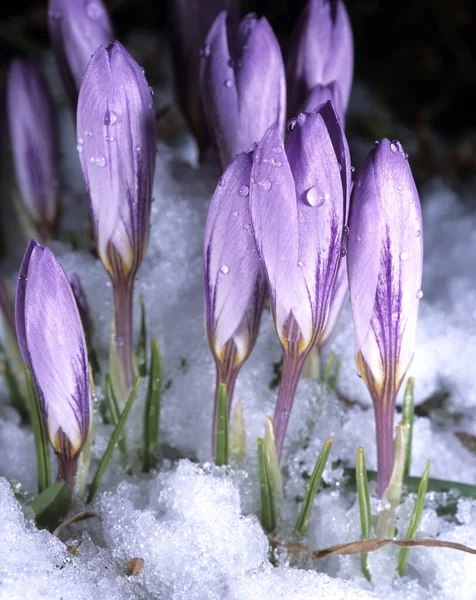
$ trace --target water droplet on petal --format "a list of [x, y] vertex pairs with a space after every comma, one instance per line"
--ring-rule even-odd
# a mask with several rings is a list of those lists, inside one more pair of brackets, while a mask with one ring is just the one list
[[134, 152], [140, 153], [141, 151], [141, 147], [139, 146], [135, 146], [134, 150], [136, 151]]
[[419, 229], [417, 229], [415, 233], [416, 237], [420, 237], [421, 235], [421, 230]]
[[300, 267], [304, 267], [305, 265], [305, 261], [298, 261], [297, 265]]
[[267, 192], [268, 191], [271, 189], [272, 185], [271, 181], [269, 179], [265, 178], [264, 178], [258, 182], [259, 186], [263, 188], [263, 190]]
[[393, 321], [394, 323], [398, 321], [399, 317], [399, 313], [398, 312], [394, 312], [391, 316], [392, 323]]
[[232, 87], [233, 83], [231, 79], [226, 79], [224, 83], [225, 87], [230, 88]]
[[260, 164], [262, 159], [262, 151], [259, 149], [258, 149], [254, 152], [253, 157], [253, 162], [256, 164]]
[[211, 48], [210, 45], [206, 44], [200, 51], [200, 55], [205, 58], [209, 57], [211, 52]]
[[351, 169], [351, 173], [354, 173], [355, 171], [355, 167], [351, 166], [350, 171]]
[[245, 197], [249, 195], [249, 188], [247, 185], [243, 185], [239, 188], [239, 192], [238, 192], [240, 196]]
[[102, 155], [98, 155], [94, 160], [95, 164], [99, 167], [104, 167], [106, 164], [106, 158]]
[[224, 179], [223, 177], [219, 179], [218, 184], [221, 187], [225, 186], [226, 182], [225, 177]]
[[408, 261], [410, 257], [410, 256], [409, 252], [405, 251], [404, 251], [400, 253], [400, 260], [404, 262]]
[[103, 12], [103, 11], [99, 3], [94, 1], [91, 1], [86, 3], [86, 13], [88, 17], [92, 20], [97, 20], [102, 16]]
[[377, 140], [374, 142], [376, 146], [378, 146], [380, 142]]
[[115, 141], [115, 137], [113, 136], [106, 136], [106, 141], [111, 142]]
[[223, 274], [228, 274], [230, 270], [228, 265], [227, 264], [223, 264], [220, 269], [220, 272]]
[[297, 119], [293, 118], [295, 119], [290, 119], [287, 124], [287, 127], [288, 131], [292, 132], [295, 128], [296, 127]]
[[282, 153], [282, 147], [280, 146], [276, 146], [272, 148], [273, 152], [277, 153], [279, 153], [277, 154]]
[[82, 144], [78, 143], [76, 147], [76, 148], [79, 153], [83, 152], [83, 148]]
[[233, 217], [237, 217], [239, 213], [237, 212], [239, 211], [233, 211], [232, 214]]
[[344, 236], [348, 236], [349, 234], [349, 227], [346, 225], [344, 225], [343, 230], [343, 234]]
[[362, 239], [360, 235], [357, 234], [355, 237], [355, 239], [357, 242], [361, 242], [361, 238]]
[[347, 249], [343, 246], [342, 246], [340, 251], [340, 255], [341, 257], [345, 257], [347, 253]]
[[110, 125], [114, 125], [117, 119], [116, 115], [111, 111], [107, 110], [104, 116], [104, 123], [106, 126]]
[[314, 207], [318, 207], [323, 206], [325, 202], [328, 198], [328, 194], [321, 192], [317, 187], [313, 186], [306, 192], [306, 199], [309, 205]]
[[422, 298], [424, 294], [422, 290], [420, 288], [416, 293], [416, 297], [417, 299], [421, 299]]
[[79, 137], [78, 138], [77, 143], [81, 145], [85, 142], [84, 141], [83, 138]]

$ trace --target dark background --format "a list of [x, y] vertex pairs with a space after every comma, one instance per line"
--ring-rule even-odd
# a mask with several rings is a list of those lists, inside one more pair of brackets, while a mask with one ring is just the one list
[[[376, 105], [382, 107], [384, 115], [373, 118], [354, 111], [349, 120], [347, 133], [372, 139], [401, 136], [402, 127], [407, 128], [415, 138], [410, 154], [419, 181], [438, 175], [463, 183], [473, 180], [476, 169], [476, 29], [471, 0], [407, 0], [396, 2], [381, 0], [347, 0], [346, 4], [354, 30], [355, 48], [355, 79], [368, 88]], [[16, 1], [2, 4], [0, 11], [0, 75], [3, 81], [10, 58], [18, 53], [37, 54], [48, 47], [48, 36], [46, 24], [47, 2]], [[166, 0], [105, 0], [119, 37], [123, 40], [131, 30], [142, 29], [149, 32], [166, 30]], [[242, 14], [253, 11], [268, 18], [281, 42], [284, 53], [289, 34], [304, 0], [242, 0]]]

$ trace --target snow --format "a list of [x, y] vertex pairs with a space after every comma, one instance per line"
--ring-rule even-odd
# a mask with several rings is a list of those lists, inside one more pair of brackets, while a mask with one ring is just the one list
[[[385, 598], [390, 599], [473, 598], [476, 584], [475, 557], [446, 549], [411, 549], [405, 578], [395, 576], [397, 548], [388, 548], [369, 556], [372, 584], [361, 575], [359, 556], [334, 557], [320, 562], [310, 561], [296, 568], [284, 550], [271, 561], [268, 540], [259, 523], [259, 487], [257, 473], [256, 438], [264, 433], [265, 416], [272, 414], [278, 390], [269, 388], [280, 352], [269, 311], [265, 311], [256, 348], [238, 378], [234, 400], [242, 399], [246, 430], [247, 453], [242, 470], [210, 466], [210, 429], [215, 378], [214, 365], [204, 335], [202, 261], [203, 232], [207, 211], [219, 174], [211, 159], [198, 168], [180, 160], [180, 151], [159, 142], [149, 247], [136, 284], [136, 296], [144, 294], [149, 337], [158, 337], [163, 355], [164, 390], [160, 437], [162, 459], [158, 472], [137, 475], [146, 380], [143, 384], [129, 420], [127, 437], [132, 475], [126, 472], [116, 451], [92, 508], [100, 517], [68, 528], [62, 538], [68, 545], [79, 544], [77, 556], [70, 555], [64, 542], [35, 527], [27, 510], [25, 516], [12, 491], [36, 493], [35, 458], [31, 431], [21, 426], [15, 412], [7, 406], [7, 391], [0, 383], [0, 550], [0, 599], [168, 599], [175, 600], [356, 599]], [[451, 394], [441, 418], [415, 417], [412, 474], [420, 476], [431, 459], [431, 476], [471, 483], [476, 482], [476, 460], [455, 435], [456, 430], [476, 434], [476, 379], [473, 372], [476, 353], [476, 291], [473, 284], [476, 217], [468, 213], [455, 190], [436, 180], [421, 191], [424, 209], [425, 265], [416, 354], [410, 373], [416, 380], [416, 404], [420, 404], [437, 392]], [[318, 382], [302, 379], [296, 397], [284, 451], [285, 500], [280, 508], [277, 537], [289, 542], [307, 478], [325, 439], [334, 438], [331, 458], [324, 474], [325, 489], [318, 493], [305, 543], [310, 550], [360, 538], [360, 524], [355, 495], [342, 485], [343, 466], [354, 466], [356, 449], [363, 444], [369, 469], [376, 469], [373, 416], [369, 396], [354, 367], [351, 313], [348, 305], [324, 354], [332, 351], [343, 358], [337, 395]], [[76, 232], [80, 249], [74, 253], [64, 239], [51, 245], [68, 274], [78, 273], [83, 282], [96, 326], [96, 343], [105, 372], [108, 346], [112, 291], [103, 267], [88, 251], [87, 209], [72, 136], [72, 123], [64, 107], [62, 175], [67, 184], [65, 196], [65, 228]], [[455, 518], [438, 516], [435, 507], [441, 499], [433, 494], [424, 511], [419, 533], [476, 546], [476, 501], [460, 498]], [[96, 414], [92, 472], [103, 454], [111, 430]], [[409, 495], [399, 509], [397, 528], [406, 530], [414, 502], [414, 495]], [[127, 577], [124, 564], [136, 556], [145, 559], [141, 574]], [[13, 258], [1, 268], [13, 278], [23, 245], [17, 241]], [[138, 301], [135, 302], [135, 326], [139, 325]], [[80, 502], [72, 512], [85, 509]]]

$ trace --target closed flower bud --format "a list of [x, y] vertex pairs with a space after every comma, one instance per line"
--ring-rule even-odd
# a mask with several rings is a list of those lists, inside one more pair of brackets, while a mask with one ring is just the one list
[[43, 240], [53, 236], [56, 228], [59, 204], [59, 188], [57, 134], [52, 103], [46, 83], [37, 65], [32, 61], [21, 59], [14, 59], [9, 69], [7, 87], [7, 98], [8, 120], [16, 177], [21, 197], [26, 213]]
[[28, 245], [19, 273], [16, 302], [16, 327], [19, 344], [24, 363], [30, 368], [37, 390], [47, 436], [58, 457], [59, 465], [59, 478], [71, 485], [75, 477], [78, 456], [87, 438], [91, 424], [92, 410], [88, 376], [88, 360], [85, 339], [75, 299], [68, 280], [61, 266], [52, 252], [32, 239]]
[[348, 260], [348, 271], [355, 335], [355, 350], [357, 367], [368, 387], [373, 400], [376, 421], [379, 494], [383, 494], [389, 481], [393, 464], [393, 424], [396, 396], [413, 357], [419, 301], [422, 295], [421, 289], [423, 245], [421, 208], [418, 195], [406, 155], [400, 143], [384, 139], [370, 152], [359, 170], [353, 189], [349, 221]]
[[237, 154], [248, 150], [254, 142], [259, 141], [269, 127], [276, 123], [280, 132], [284, 134], [286, 114], [286, 87], [283, 60], [278, 42], [266, 18], [258, 19], [254, 14], [248, 14], [237, 27], [227, 26], [227, 12], [222, 12], [214, 22], [205, 42], [201, 71], [201, 90], [204, 110], [212, 138], [217, 148], [221, 166], [223, 171]]

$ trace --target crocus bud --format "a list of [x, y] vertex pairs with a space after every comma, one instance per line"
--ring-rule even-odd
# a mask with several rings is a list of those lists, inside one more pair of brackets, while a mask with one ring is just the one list
[[276, 329], [283, 348], [283, 374], [274, 419], [277, 453], [281, 454], [283, 441], [296, 388], [305, 359], [314, 344], [318, 344], [326, 325], [333, 286], [343, 249], [342, 240], [346, 210], [350, 164], [348, 149], [343, 130], [329, 101], [313, 113], [303, 114], [292, 124], [292, 130], [285, 154], [280, 136], [275, 125], [271, 127], [261, 141], [253, 157], [251, 196], [251, 212], [257, 248], [267, 276], [271, 306]]
[[313, 111], [322, 104], [330, 100], [332, 103], [336, 113], [343, 123], [344, 119], [344, 114], [341, 91], [337, 82], [332, 82], [326, 85], [317, 84], [309, 93], [299, 111], [303, 113]]
[[8, 73], [7, 92], [7, 101], [8, 119], [16, 177], [26, 214], [32, 222], [42, 239], [48, 239], [53, 235], [56, 228], [59, 204], [58, 183], [58, 157], [57, 138], [52, 101], [45, 81], [37, 65], [32, 61], [21, 59], [13, 59]]
[[30, 368], [37, 390], [48, 438], [58, 456], [59, 466], [59, 479], [72, 485], [76, 472], [78, 456], [87, 438], [91, 424], [92, 409], [88, 377], [88, 359], [83, 331], [75, 299], [64, 271], [52, 252], [32, 239], [28, 245], [19, 273], [16, 302], [16, 327], [18, 340], [24, 363]]
[[193, 133], [201, 150], [203, 150], [208, 139], [208, 133], [200, 96], [200, 64], [206, 37], [211, 26], [220, 11], [226, 10], [230, 18], [234, 21], [238, 19], [238, 5], [237, 0], [207, 0], [207, 2], [198, 2], [194, 0], [169, 0], [168, 9], [170, 28], [170, 38], [174, 68], [175, 86], [177, 102]]
[[379, 495], [384, 493], [389, 481], [393, 464], [393, 424], [396, 396], [413, 357], [419, 300], [422, 296], [421, 288], [423, 246], [421, 209], [418, 195], [406, 155], [400, 143], [384, 139], [370, 152], [359, 170], [353, 189], [349, 221], [348, 270], [355, 336], [355, 351], [358, 370], [366, 383], [373, 400], [376, 421]]
[[243, 19], [237, 28], [227, 27], [227, 15], [222, 11], [213, 24], [204, 45], [201, 72], [201, 90], [204, 110], [212, 138], [217, 148], [221, 166], [223, 171], [238, 153], [248, 150], [252, 144], [260, 139], [271, 125], [276, 123], [279, 130], [284, 134], [286, 114], [286, 89], [284, 67], [279, 44], [267, 20], [250, 14]]
[[156, 154], [156, 125], [153, 104], [148, 84], [141, 69], [120, 43], [114, 42], [108, 48], [100, 47], [94, 54], [85, 73], [78, 100], [77, 127], [78, 149], [89, 202], [98, 254], [114, 285], [116, 321], [116, 340], [126, 386], [130, 388], [133, 378], [132, 353], [132, 303], [133, 283], [148, 244], [151, 203]]
[[112, 26], [107, 12], [101, 0], [49, 0], [48, 9], [48, 22], [51, 45], [56, 58], [57, 64], [72, 106], [75, 112], [81, 82], [87, 66], [94, 52], [102, 45], [107, 46], [114, 38]]
[[295, 115], [305, 102], [311, 91], [318, 84], [325, 86], [334, 81], [338, 83], [342, 96], [342, 105], [345, 113], [349, 100], [353, 75], [353, 34], [346, 8], [342, 0], [309, 0], [301, 12], [292, 35], [289, 53], [287, 57], [286, 68], [289, 95], [288, 100], [288, 111], [290, 115]]
[[[220, 180], [210, 205], [205, 232], [204, 251], [205, 307], [207, 337], [216, 363], [217, 373], [217, 394], [220, 383], [225, 383], [230, 409], [235, 381], [239, 370], [251, 352], [256, 341], [266, 290], [266, 281], [256, 249], [249, 211], [249, 189], [252, 163], [250, 154], [242, 153], [235, 158]], [[218, 397], [215, 397], [214, 432]]]
[[348, 298], [349, 292], [347, 270], [347, 262], [345, 257], [342, 256], [334, 283], [331, 296], [328, 316], [324, 330], [320, 338], [317, 343], [318, 350], [320, 351], [329, 339], [335, 328], [345, 303]]

